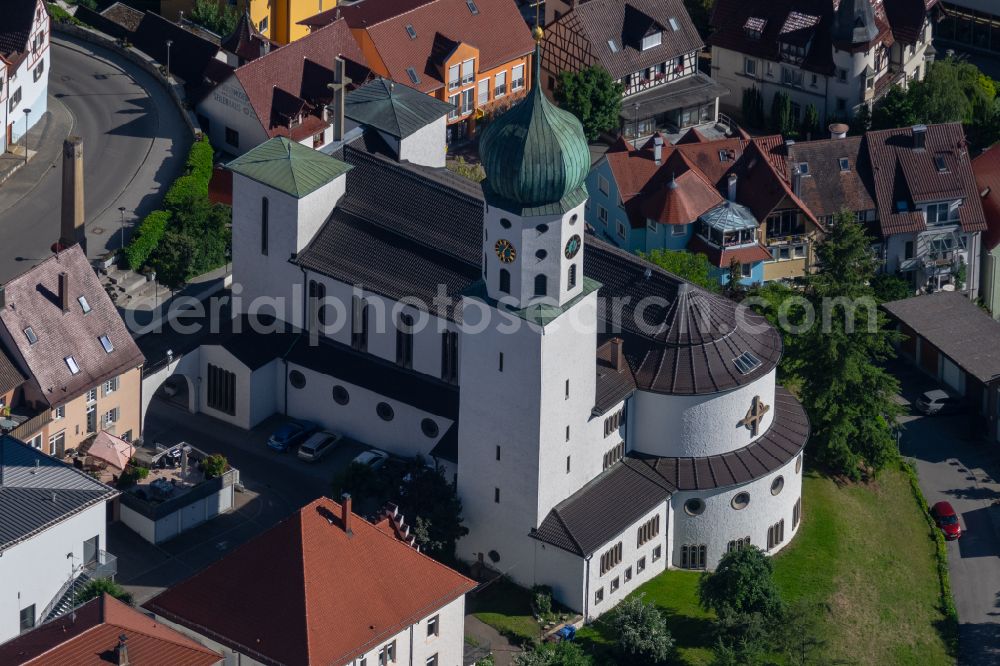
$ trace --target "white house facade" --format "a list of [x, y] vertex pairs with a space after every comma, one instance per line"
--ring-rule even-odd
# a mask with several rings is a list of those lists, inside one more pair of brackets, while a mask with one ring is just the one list
[[8, 152], [16, 143], [21, 142], [26, 131], [32, 127], [43, 117], [47, 110], [48, 83], [50, 64], [50, 18], [43, 0], [12, 0], [4, 9], [4, 21], [0, 31], [0, 55], [0, 100], [2, 107], [0, 114], [4, 130], [0, 139], [0, 148]]

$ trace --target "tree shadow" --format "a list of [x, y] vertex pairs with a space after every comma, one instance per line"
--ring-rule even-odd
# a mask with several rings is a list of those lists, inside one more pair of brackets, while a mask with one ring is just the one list
[[962, 623], [959, 627], [959, 663], [965, 666], [992, 666], [1000, 662], [1000, 624], [986, 623]]

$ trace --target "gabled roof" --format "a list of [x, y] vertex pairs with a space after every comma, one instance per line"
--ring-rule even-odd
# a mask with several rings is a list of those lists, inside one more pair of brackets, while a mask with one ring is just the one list
[[[572, 61], [580, 59], [583, 51], [587, 53], [580, 65], [599, 64], [610, 73], [613, 79], [619, 79], [699, 49], [703, 43], [681, 0], [588, 0], [555, 21], [546, 30], [547, 36], [543, 57], [548, 71], [559, 71], [564, 68], [568, 58]], [[661, 31], [661, 44], [644, 50], [640, 49], [642, 36]], [[579, 36], [585, 43], [576, 38], [570, 46], [565, 35], [556, 36], [561, 32], [568, 32]]]
[[[4, 285], [5, 305], [0, 311], [0, 324], [5, 328], [16, 349], [8, 349], [12, 357], [26, 368], [31, 379], [36, 383], [43, 398], [52, 406], [62, 404], [78, 396], [88, 389], [143, 364], [145, 359], [79, 246], [75, 245], [50, 257]], [[59, 283], [62, 272], [68, 277], [68, 311], [63, 312], [59, 299]], [[73, 359], [79, 371], [73, 374], [68, 357]], [[32, 344], [26, 331], [29, 327], [37, 341]], [[108, 352], [102, 339], [105, 335], [112, 349]], [[90, 311], [84, 311], [80, 298], [85, 299]]]
[[252, 61], [279, 47], [278, 43], [272, 41], [261, 33], [259, 31], [250, 16], [248, 7], [245, 12], [241, 14], [233, 31], [221, 41], [221, 48], [236, 55], [242, 61]]
[[351, 119], [397, 138], [405, 138], [434, 121], [446, 115], [453, 109], [453, 105], [417, 91], [411, 87], [381, 78], [378, 78], [351, 92], [345, 98], [345, 115]]
[[300, 199], [304, 197], [349, 171], [351, 166], [333, 157], [311, 149], [284, 137], [277, 137], [264, 142], [226, 165], [229, 170]]
[[[868, 132], [865, 138], [872, 171], [879, 220], [883, 236], [922, 231], [926, 226], [923, 214], [915, 208], [915, 204], [954, 199], [965, 199], [958, 212], [962, 230], [968, 232], [983, 231], [987, 228], [962, 126], [959, 122], [926, 126], [924, 149], [915, 149], [912, 127]], [[938, 168], [939, 157], [945, 169]]]
[[5, 0], [3, 8], [3, 20], [0, 24], [0, 58], [16, 67], [27, 54], [29, 46], [29, 36], [34, 23], [35, 11], [39, 6], [43, 7], [42, 11], [46, 11], [43, 4], [36, 0]]
[[140, 666], [147, 664], [169, 664], [173, 666], [213, 666], [222, 662], [222, 656], [108, 595], [104, 594], [74, 609], [71, 613], [40, 625], [0, 646], [0, 663], [12, 666], [105, 666], [118, 661], [112, 661], [115, 649], [124, 635], [130, 663]]
[[6, 350], [0, 345], [0, 394], [6, 393], [23, 384], [27, 378], [18, 368]]
[[972, 161], [972, 167], [976, 181], [982, 200], [982, 205], [987, 228], [983, 233], [982, 243], [985, 249], [991, 250], [1000, 244], [1000, 144], [996, 144]]
[[4, 435], [0, 437], [0, 552], [69, 517], [94, 505], [114, 498], [119, 493], [77, 469], [45, 454], [12, 437]]
[[[441, 48], [442, 37], [450, 44], [466, 44], [479, 50], [477, 71], [484, 72], [530, 54], [534, 46], [529, 29], [519, 12], [516, 4], [510, 0], [473, 0], [475, 15], [466, 0], [406, 0], [402, 2], [361, 2], [336, 9], [352, 29], [366, 32], [385, 67], [389, 78], [412, 86], [425, 94], [444, 87], [448, 72], [442, 71], [442, 57], [450, 51]], [[415, 84], [406, 71], [411, 67], [419, 79]], [[415, 36], [411, 39], [408, 26]]]
[[147, 609], [257, 660], [282, 664], [345, 664], [470, 591], [475, 583], [352, 513], [347, 533], [339, 504], [322, 497], [144, 605]]
[[734, 259], [743, 265], [747, 265], [772, 259], [771, 253], [767, 248], [760, 244], [736, 247], [721, 248], [705, 241], [695, 234], [690, 240], [687, 247], [688, 251], [704, 254], [712, 265], [721, 268], [728, 268]]
[[345, 22], [341, 19], [245, 64], [235, 70], [235, 76], [242, 86], [261, 125], [270, 137], [285, 136], [298, 140], [316, 133], [328, 124], [319, 117], [310, 116], [322, 124], [291, 128], [285, 123], [277, 122], [273, 106], [276, 98], [275, 91], [280, 90], [289, 97], [296, 98], [316, 109], [329, 102], [332, 93], [325, 86], [333, 81], [334, 59], [340, 54], [346, 61], [346, 74], [358, 86], [368, 75], [367, 61]]
[[[862, 211], [875, 209], [874, 190], [871, 180], [871, 171], [862, 137], [853, 136], [840, 139], [828, 139], [805, 142], [797, 142], [787, 148], [787, 167], [788, 171], [803, 163], [808, 164], [808, 174], [801, 177], [800, 198], [816, 216], [831, 216], [843, 210]], [[841, 169], [841, 160], [846, 160], [847, 170]]]

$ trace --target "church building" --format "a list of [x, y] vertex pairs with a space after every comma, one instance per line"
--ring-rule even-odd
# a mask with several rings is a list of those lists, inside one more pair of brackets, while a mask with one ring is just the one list
[[458, 543], [458, 557], [504, 573], [521, 585], [548, 584], [559, 601], [592, 619], [610, 609], [636, 587], [668, 568], [712, 569], [727, 551], [753, 545], [773, 554], [790, 542], [800, 525], [802, 456], [810, 425], [800, 403], [774, 380], [782, 349], [781, 336], [763, 318], [716, 294], [712, 294], [595, 237], [584, 223], [590, 155], [580, 122], [533, 87], [525, 99], [485, 128], [479, 147], [487, 179], [480, 185], [445, 170], [399, 160], [378, 132], [366, 131], [328, 156], [283, 138], [271, 139], [230, 164], [233, 176], [234, 325], [258, 313], [278, 314], [280, 333], [242, 332], [213, 338], [176, 370], [199, 378], [192, 408], [249, 428], [275, 412], [312, 420], [335, 432], [399, 455], [431, 457], [456, 482], [469, 534]]

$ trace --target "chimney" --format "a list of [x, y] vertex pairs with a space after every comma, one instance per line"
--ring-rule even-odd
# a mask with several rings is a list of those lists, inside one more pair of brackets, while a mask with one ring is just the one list
[[828, 126], [831, 139], [845, 139], [850, 128], [847, 124], [841, 123], [833, 123]]
[[728, 178], [728, 188], [727, 197], [730, 202], [735, 202], [736, 198], [738, 178], [736, 174], [730, 174]]
[[793, 192], [797, 197], [801, 197], [801, 186], [802, 174], [799, 165], [795, 165], [792, 170], [792, 188]]
[[58, 278], [58, 296], [61, 309], [64, 313], [69, 312], [70, 306], [69, 281], [69, 276], [67, 272], [64, 271], [59, 273]]
[[127, 635], [123, 633], [119, 635], [117, 647], [114, 650], [116, 662], [115, 663], [119, 666], [129, 666], [130, 662], [129, 661], [127, 645]]
[[795, 141], [791, 139], [787, 139], [784, 141], [784, 145], [786, 150], [786, 154], [788, 154], [788, 149], [794, 145]]
[[926, 125], [921, 124], [912, 126], [913, 148], [915, 150], [921, 151], [925, 149], [926, 133], [927, 129]]
[[663, 138], [658, 135], [653, 138], [654, 148], [654, 158], [655, 164], [660, 165], [662, 161]]
[[345, 72], [346, 68], [346, 61], [339, 55], [335, 58], [334, 65], [334, 80], [330, 87], [333, 92], [331, 103], [333, 117], [332, 121], [333, 129], [333, 142], [339, 142], [343, 141], [345, 129], [344, 124], [346, 86], [350, 81], [346, 76]]
[[86, 254], [86, 239], [84, 225], [84, 201], [83, 138], [70, 135], [63, 143], [63, 171], [61, 217], [61, 226], [59, 244], [66, 247], [79, 243]]
[[623, 349], [623, 339], [619, 337], [615, 337], [610, 341], [611, 351], [611, 361], [612, 365], [617, 372], [624, 372], [625, 364]]
[[354, 534], [351, 528], [352, 512], [352, 504], [351, 495], [348, 493], [344, 493], [341, 498], [341, 520], [344, 531], [349, 535]]

